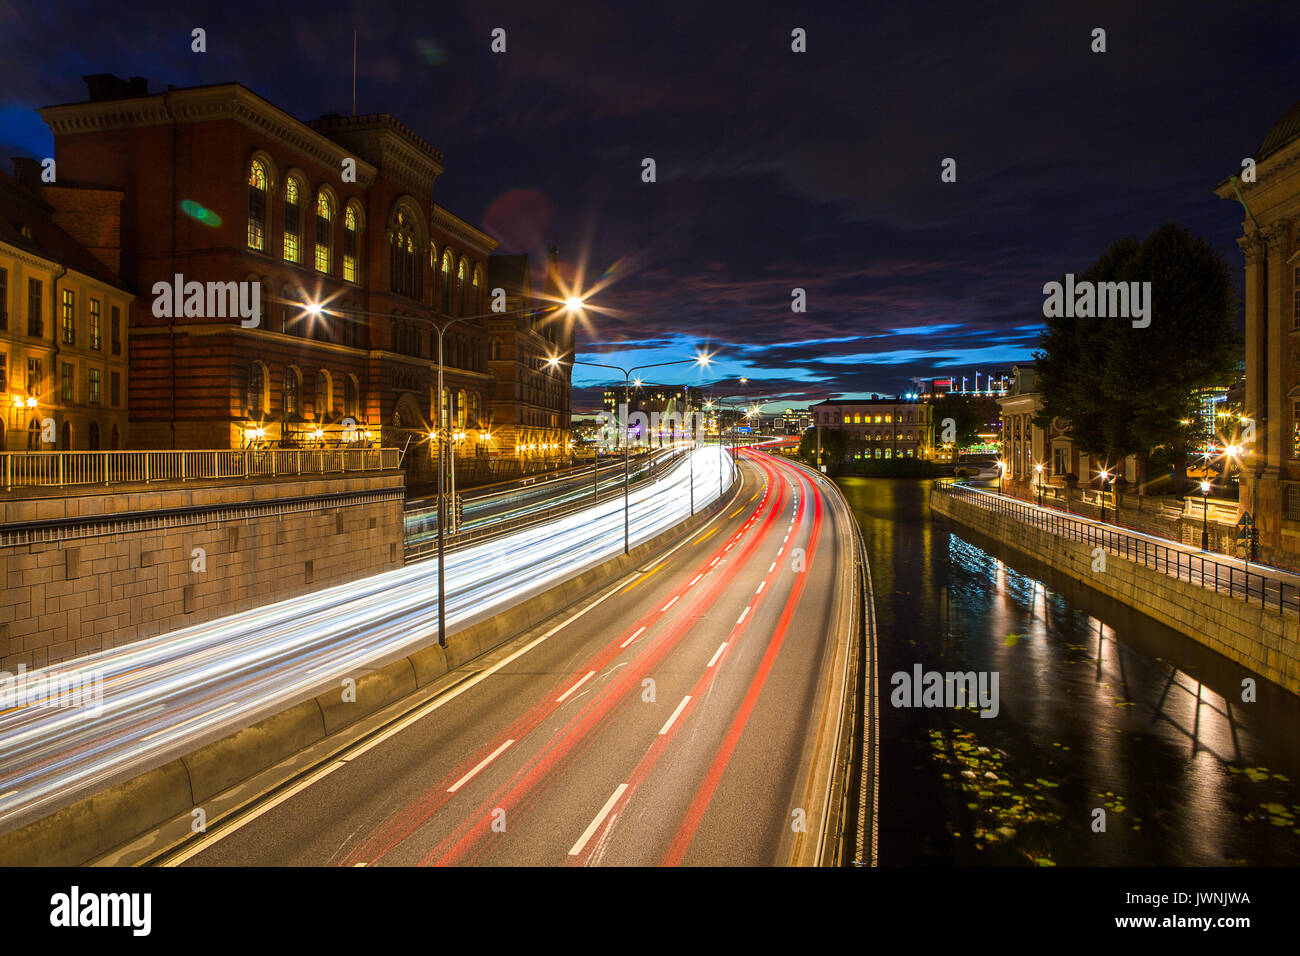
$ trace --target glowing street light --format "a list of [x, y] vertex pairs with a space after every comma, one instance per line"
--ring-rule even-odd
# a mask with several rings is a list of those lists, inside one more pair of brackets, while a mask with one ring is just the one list
[[1208, 493], [1211, 488], [1211, 482], [1207, 480], [1201, 480], [1200, 487], [1203, 498], [1203, 527], [1201, 543], [1201, 547], [1203, 551], [1208, 551]]
[[1042, 507], [1043, 482], [1044, 466], [1040, 463], [1036, 463], [1034, 467], [1036, 475], [1036, 479], [1038, 488], [1038, 507]]

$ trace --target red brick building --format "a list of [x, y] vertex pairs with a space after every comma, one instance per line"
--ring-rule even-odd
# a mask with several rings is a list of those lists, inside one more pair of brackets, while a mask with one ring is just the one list
[[[237, 447], [251, 440], [285, 444], [340, 440], [348, 434], [344, 420], [355, 419], [358, 433], [399, 445], [424, 439], [436, 415], [437, 323], [489, 312], [487, 271], [495, 240], [434, 202], [434, 184], [443, 171], [443, 155], [387, 114], [299, 121], [238, 83], [148, 93], [144, 79], [89, 76], [90, 100], [40, 110], [54, 134], [58, 176], [113, 186], [123, 191], [121, 273], [138, 294], [131, 310], [131, 442], [136, 447]], [[486, 455], [496, 450], [488, 439], [499, 377], [489, 367], [489, 331], [483, 319], [451, 325], [443, 338], [447, 422], [467, 434], [466, 453]], [[172, 317], [157, 314], [155, 283], [172, 284], [179, 273], [187, 283], [258, 283], [262, 313], [256, 325], [208, 307]]]

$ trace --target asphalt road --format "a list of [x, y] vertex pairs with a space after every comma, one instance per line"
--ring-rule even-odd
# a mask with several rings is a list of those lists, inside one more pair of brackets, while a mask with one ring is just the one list
[[277, 796], [189, 846], [169, 862], [187, 865], [784, 865], [790, 860], [806, 782], [826, 688], [839, 604], [839, 563], [850, 558], [850, 542], [838, 540], [832, 502], [807, 475], [778, 458], [750, 452], [742, 457], [745, 483], [734, 505], [672, 553], [579, 608], [563, 626], [532, 632], [451, 674], [436, 706], [387, 735], [346, 753], [309, 785]]

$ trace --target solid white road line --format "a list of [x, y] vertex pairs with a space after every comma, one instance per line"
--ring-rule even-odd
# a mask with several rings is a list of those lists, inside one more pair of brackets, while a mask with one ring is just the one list
[[621, 644], [619, 648], [625, 648], [642, 633], [646, 630], [646, 626], [642, 626]]
[[569, 856], [575, 856], [580, 854], [591, 837], [604, 821], [614, 806], [629, 786], [624, 783], [619, 785], [606, 803], [589, 825], [582, 835], [569, 852]]
[[706, 668], [712, 668], [728, 645], [728, 642], [723, 642], [716, 651], [706, 666]]
[[452, 793], [456, 792], [506, 749], [514, 743], [515, 739], [508, 739], [492, 753], [486, 757], [477, 765], [469, 771], [459, 780], [449, 788], [447, 792]]
[[659, 732], [659, 735], [665, 735], [691, 698], [689, 694], [682, 700]]
[[595, 671], [590, 671], [572, 686], [562, 695], [556, 699], [556, 703], [562, 703], [575, 692], [592, 677], [595, 675]]

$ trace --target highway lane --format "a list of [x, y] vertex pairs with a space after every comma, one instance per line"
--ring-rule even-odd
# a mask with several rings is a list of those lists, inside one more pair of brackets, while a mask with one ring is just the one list
[[[850, 554], [830, 511], [837, 506], [808, 473], [762, 453], [746, 451], [739, 507], [727, 510], [669, 556], [595, 599], [595, 604], [520, 654], [539, 634], [529, 634], [447, 677], [449, 690], [430, 712], [381, 740], [344, 755], [309, 786], [273, 800], [187, 848], [171, 861], [193, 865], [455, 865], [788, 864], [800, 818], [813, 812], [802, 804], [821, 709], [840, 598], [839, 566]], [[491, 671], [488, 677], [468, 687], [467, 677]]]

